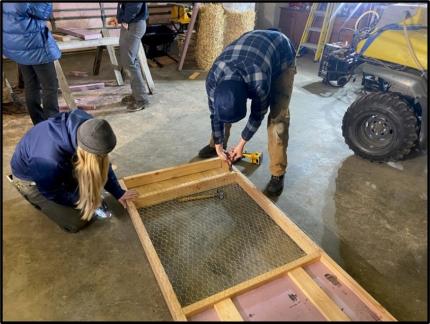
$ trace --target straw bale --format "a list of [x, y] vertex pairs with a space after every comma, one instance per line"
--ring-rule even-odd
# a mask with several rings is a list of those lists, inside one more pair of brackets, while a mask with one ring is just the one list
[[196, 47], [195, 54], [197, 65], [204, 70], [209, 70], [215, 60], [221, 53], [223, 49], [224, 31], [224, 10], [222, 4], [213, 4], [209, 3], [202, 6], [199, 10], [199, 21]]
[[225, 9], [224, 38], [224, 48], [237, 39], [242, 35], [247, 32], [253, 30], [255, 25], [255, 11], [248, 10], [246, 11], [237, 11], [229, 10]]

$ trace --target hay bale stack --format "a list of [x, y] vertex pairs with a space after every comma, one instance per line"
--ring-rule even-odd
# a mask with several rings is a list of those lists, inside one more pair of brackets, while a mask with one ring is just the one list
[[202, 69], [206, 71], [210, 69], [213, 63], [223, 50], [224, 30], [224, 10], [222, 4], [204, 4], [199, 10], [199, 19], [197, 41], [195, 54], [197, 65]]
[[223, 46], [224, 48], [237, 39], [242, 35], [247, 32], [253, 30], [255, 25], [255, 11], [248, 10], [246, 11], [236, 11], [225, 9], [224, 40]]

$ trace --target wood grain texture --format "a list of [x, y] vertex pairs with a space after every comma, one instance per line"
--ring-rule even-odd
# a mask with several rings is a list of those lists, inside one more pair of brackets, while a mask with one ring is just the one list
[[[117, 83], [120, 86], [124, 85], [124, 83], [118, 62], [117, 58], [116, 57], [115, 50], [113, 45], [107, 45], [106, 47], [107, 49], [110, 61], [114, 69], [114, 72]], [[102, 32], [103, 37], [110, 37], [111, 35], [110, 30], [103, 29]]]
[[243, 321], [243, 320], [239, 312], [230, 298], [227, 298], [215, 304], [214, 307], [217, 314], [221, 321]]
[[173, 178], [176, 178], [191, 174], [222, 167], [220, 158], [214, 158], [206, 160], [192, 163], [181, 164], [175, 167], [170, 167], [148, 172], [142, 173], [135, 175], [124, 177], [124, 181], [128, 188], [133, 188], [144, 185], [162, 181]]
[[232, 178], [231, 174], [225, 173], [218, 170], [213, 170], [215, 175], [208, 177], [206, 176], [210, 171], [189, 175], [184, 177], [167, 180], [159, 184], [154, 184], [162, 186], [158, 191], [151, 191], [147, 188], [154, 185], [149, 185], [145, 187], [134, 188], [138, 191], [139, 196], [135, 202], [136, 207], [139, 208], [147, 207], [152, 205], [197, 193], [217, 188], [234, 182], [234, 178]]
[[76, 103], [69, 87], [68, 83], [61, 66], [60, 61], [56, 60], [55, 59], [54, 64], [56, 71], [57, 77], [62, 94], [66, 102], [66, 103], [70, 109], [76, 109], [77, 107]]
[[[142, 245], [163, 295], [174, 320], [187, 321], [172, 286], [157, 254], [148, 234], [145, 228], [142, 220], [136, 208], [132, 202], [127, 202], [127, 210], [129, 214]], [[120, 180], [120, 185], [126, 190], [127, 188], [122, 180]]]

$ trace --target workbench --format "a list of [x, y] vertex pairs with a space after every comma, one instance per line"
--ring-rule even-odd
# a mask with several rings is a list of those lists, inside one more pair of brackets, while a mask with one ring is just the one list
[[[57, 41], [58, 46], [62, 53], [69, 51], [91, 49], [96, 49], [96, 52], [93, 69], [93, 74], [97, 75], [99, 71], [103, 49], [107, 49], [110, 61], [114, 70], [116, 81], [119, 86], [124, 84], [119, 64], [115, 54], [115, 47], [119, 45], [119, 27], [111, 26], [107, 23], [107, 18], [111, 18], [116, 16], [116, 3], [101, 3], [79, 3], [79, 8], [76, 8], [76, 3], [54, 3], [53, 13], [49, 22], [55, 38], [63, 38], [56, 32], [69, 32], [75, 36], [82, 36], [83, 40], [73, 36], [73, 40], [61, 41]], [[67, 104], [72, 109], [76, 108], [76, 104], [61, 66], [60, 61], [54, 61], [60, 88]], [[152, 94], [155, 88], [142, 44], [139, 45], [138, 58], [144, 79], [145, 79], [148, 92]], [[88, 33], [92, 33], [94, 37], [86, 37]]]

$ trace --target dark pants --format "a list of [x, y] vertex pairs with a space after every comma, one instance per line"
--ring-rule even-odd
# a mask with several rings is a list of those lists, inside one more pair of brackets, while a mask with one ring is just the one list
[[[23, 75], [26, 101], [28, 111], [34, 125], [49, 118], [59, 112], [58, 101], [58, 82], [55, 67], [53, 62], [49, 63], [36, 65], [18, 65]], [[42, 101], [41, 98], [41, 90], [42, 92]], [[43, 103], [43, 107], [42, 109], [41, 103]]]
[[97, 218], [93, 216], [89, 222], [87, 221], [81, 220], [81, 211], [72, 207], [61, 205], [47, 199], [40, 193], [35, 184], [35, 183], [19, 179], [13, 176], [13, 183], [20, 194], [36, 208], [38, 209], [47, 216], [61, 228], [68, 232], [76, 232], [93, 222]]

